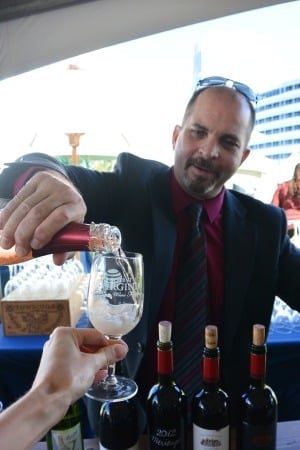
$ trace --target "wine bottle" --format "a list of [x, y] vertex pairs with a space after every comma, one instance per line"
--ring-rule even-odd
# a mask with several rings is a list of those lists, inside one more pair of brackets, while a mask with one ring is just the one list
[[81, 418], [81, 409], [79, 400], [70, 406], [66, 414], [60, 422], [50, 429], [46, 436], [47, 450], [63, 450], [67, 449], [72, 448], [72, 450], [84, 450], [82, 427]]
[[266, 383], [266, 356], [267, 350], [265, 342], [265, 326], [256, 323], [253, 327], [253, 338], [250, 351], [250, 380], [248, 388], [241, 398], [240, 413], [240, 422], [238, 428], [238, 436], [239, 450], [276, 450], [277, 415], [278, 404], [276, 396], [272, 389]]
[[161, 321], [158, 326], [159, 328], [159, 338], [157, 344], [157, 362], [158, 382], [150, 389], [146, 403], [146, 410], [148, 426], [149, 449], [154, 450], [165, 448], [172, 448], [172, 450], [185, 450], [187, 441], [186, 419], [187, 415], [186, 396], [182, 389], [176, 383], [173, 378], [173, 351], [171, 337], [171, 322], [167, 321]]
[[138, 444], [140, 432], [139, 419], [139, 414], [135, 397], [132, 398], [115, 402], [108, 401], [101, 403], [99, 415], [99, 442], [99, 446], [100, 450], [138, 450]]
[[92, 222], [91, 224], [70, 223], [53, 236], [51, 241], [42, 248], [37, 250], [33, 250], [23, 257], [17, 256], [15, 252], [14, 247], [8, 250], [0, 248], [0, 265], [7, 265], [14, 264], [26, 261], [30, 259], [48, 254], [68, 252], [79, 251], [106, 251], [114, 253], [119, 251], [121, 244], [121, 233], [117, 227], [102, 223], [96, 224]]
[[193, 449], [197, 450], [217, 447], [220, 450], [229, 450], [229, 398], [226, 392], [220, 388], [219, 384], [220, 378], [219, 374], [220, 354], [218, 343], [218, 331], [216, 326], [208, 325], [205, 329], [205, 344], [203, 352], [203, 386], [199, 393], [195, 394], [192, 400], [193, 445]]

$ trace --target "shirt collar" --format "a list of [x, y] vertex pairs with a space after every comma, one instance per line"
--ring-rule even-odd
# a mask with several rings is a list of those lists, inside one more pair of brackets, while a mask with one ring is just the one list
[[[172, 166], [171, 175], [171, 181], [172, 201], [174, 210], [176, 214], [185, 209], [189, 205], [195, 201], [195, 199], [186, 193], [181, 187], [175, 177], [174, 173], [174, 169]], [[206, 212], [210, 222], [214, 222], [219, 215], [221, 211], [223, 204], [225, 192], [225, 187], [223, 187], [220, 193], [215, 197], [211, 199], [207, 199], [198, 203], [201, 203]]]

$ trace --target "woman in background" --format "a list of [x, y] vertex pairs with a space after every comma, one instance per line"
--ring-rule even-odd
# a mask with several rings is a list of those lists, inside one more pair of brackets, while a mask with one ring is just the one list
[[274, 205], [284, 209], [287, 217], [288, 223], [288, 233], [291, 238], [294, 234], [295, 228], [295, 221], [300, 221], [300, 162], [295, 167], [293, 177], [292, 179], [279, 184], [273, 196], [271, 203]]

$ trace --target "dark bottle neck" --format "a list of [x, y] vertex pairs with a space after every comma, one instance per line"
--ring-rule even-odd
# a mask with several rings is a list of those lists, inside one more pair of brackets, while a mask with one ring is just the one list
[[172, 383], [173, 379], [173, 372], [174, 368], [173, 359], [173, 351], [171, 342], [166, 343], [162, 343], [158, 342], [157, 347], [157, 367], [158, 379], [159, 383], [163, 384], [167, 384]]
[[205, 347], [203, 351], [203, 384], [206, 389], [214, 389], [218, 387], [220, 378], [219, 371], [220, 359], [219, 348], [217, 347], [213, 349], [209, 349]]
[[51, 241], [45, 246], [41, 249], [37, 250], [32, 250], [32, 256], [37, 257], [54, 253], [70, 252], [75, 251], [89, 251], [90, 231], [90, 224], [70, 223], [55, 234]]
[[264, 386], [266, 377], [266, 345], [258, 346], [252, 344], [250, 354], [250, 383], [253, 387]]

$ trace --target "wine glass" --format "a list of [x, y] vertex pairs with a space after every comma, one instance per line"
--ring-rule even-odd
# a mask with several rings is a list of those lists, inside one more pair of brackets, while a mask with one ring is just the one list
[[292, 311], [290, 307], [283, 301], [281, 299], [277, 299], [279, 300], [276, 300], [277, 306], [277, 311], [274, 324], [275, 325], [274, 327], [277, 333], [286, 334], [291, 334], [292, 332]]
[[[100, 331], [109, 339], [117, 340], [132, 330], [138, 323], [142, 315], [144, 293], [143, 284], [143, 258], [141, 254], [129, 252], [123, 252], [119, 254], [95, 253], [91, 269], [88, 291], [87, 308], [88, 317], [93, 326]], [[90, 398], [102, 401], [118, 401], [130, 398], [137, 393], [137, 385], [133, 380], [115, 375], [115, 364], [108, 363], [108, 373], [103, 381], [95, 381], [86, 394]]]

